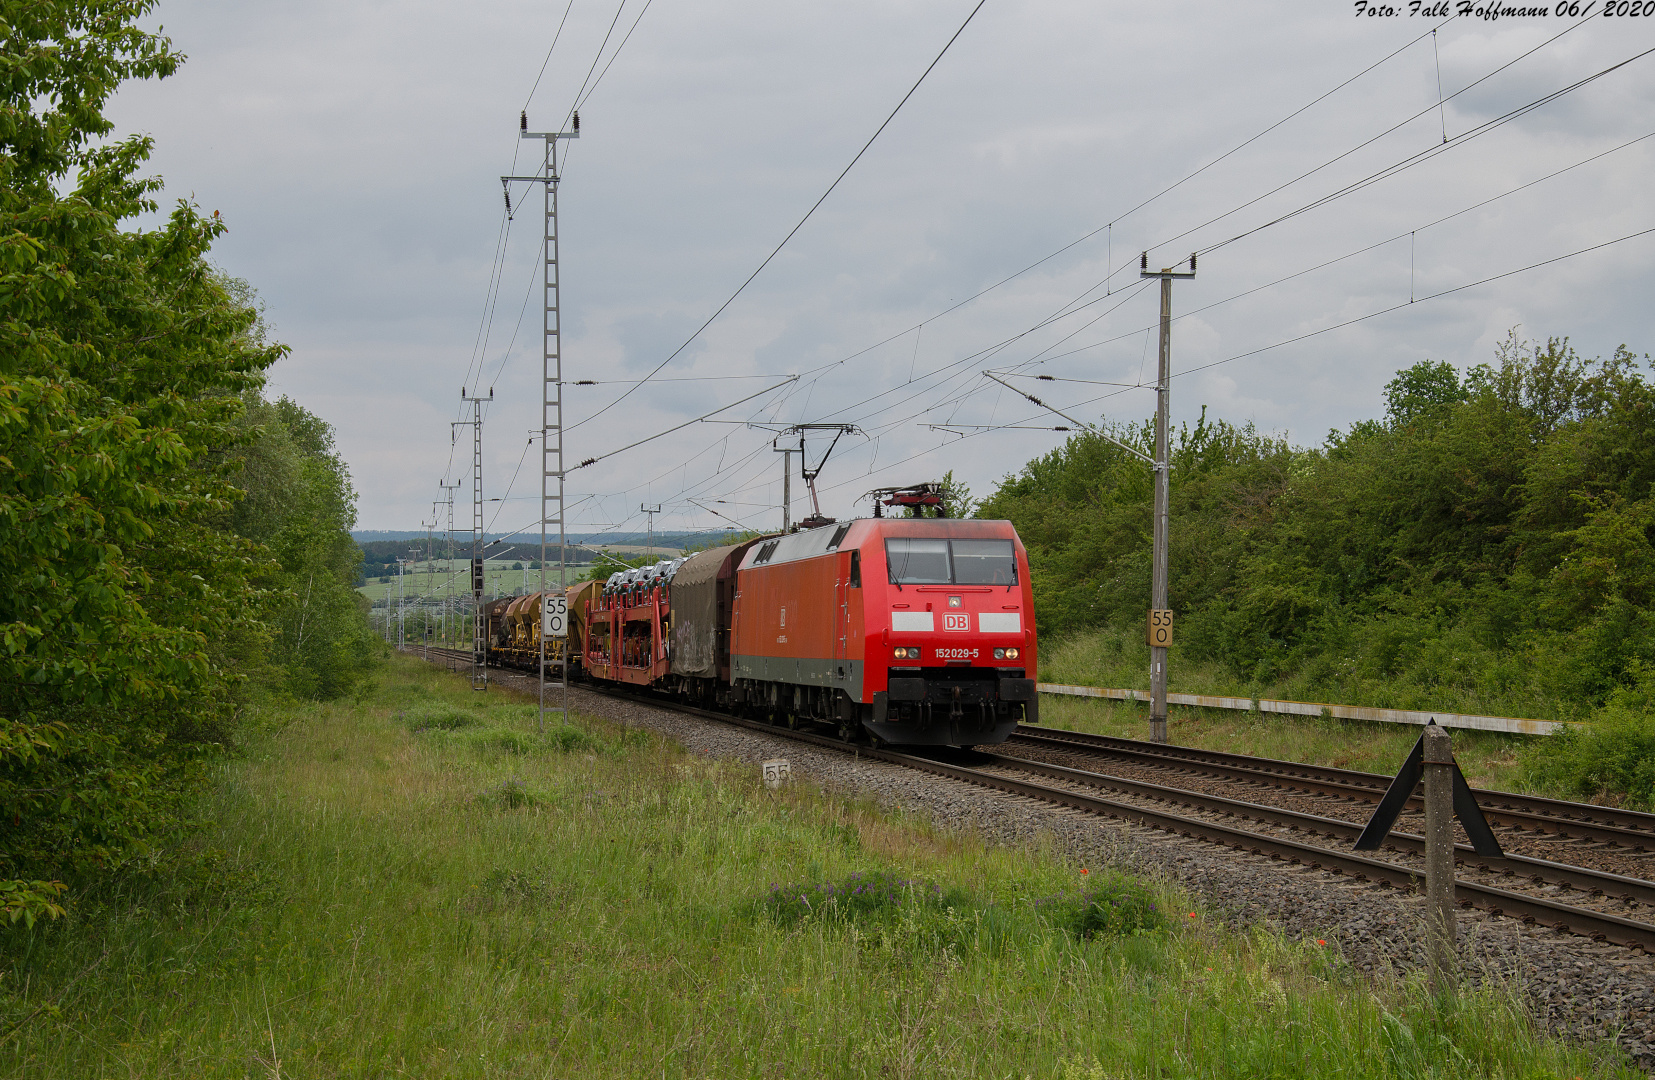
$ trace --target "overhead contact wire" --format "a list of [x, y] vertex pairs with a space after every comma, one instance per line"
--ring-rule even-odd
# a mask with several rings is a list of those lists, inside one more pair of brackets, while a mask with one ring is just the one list
[[[988, 0], [980, 0], [912, 86], [864, 145], [798, 222], [763, 261], [696, 331], [646, 375], [638, 385], [643, 385], [693, 343], [742, 293], [799, 231], [838, 186], [896, 116], [942, 59]], [[568, 429], [573, 430], [602, 415], [636, 391], [637, 385]]]

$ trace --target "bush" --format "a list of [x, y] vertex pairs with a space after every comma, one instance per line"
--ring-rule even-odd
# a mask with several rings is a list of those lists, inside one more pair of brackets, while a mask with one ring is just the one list
[[1634, 661], [1631, 670], [1635, 680], [1632, 686], [1617, 691], [1593, 719], [1579, 727], [1565, 728], [1525, 749], [1522, 762], [1526, 781], [1582, 799], [1611, 795], [1621, 796], [1628, 807], [1648, 811], [1655, 810], [1655, 667]]
[[1169, 929], [1169, 921], [1145, 888], [1125, 878], [1101, 881], [1074, 893], [1066, 892], [1035, 902], [1035, 910], [1051, 924], [1082, 941], [1101, 936], [1118, 937], [1139, 935]]

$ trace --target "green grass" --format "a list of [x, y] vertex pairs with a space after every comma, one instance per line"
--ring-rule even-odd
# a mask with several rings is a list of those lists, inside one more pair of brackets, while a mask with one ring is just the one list
[[[1513, 693], [1505, 683], [1491, 684], [1457, 655], [1442, 655], [1432, 664], [1382, 679], [1357, 676], [1354, 663], [1318, 658], [1284, 679], [1268, 683], [1239, 677], [1225, 665], [1209, 660], [1193, 660], [1178, 649], [1176, 639], [1168, 660], [1171, 692], [1324, 702], [1336, 704], [1551, 720], [1576, 718], [1573, 713], [1560, 713], [1558, 703], [1537, 701]], [[1042, 645], [1041, 678], [1046, 681], [1148, 691], [1149, 651], [1141, 631], [1116, 628], [1084, 632]]]
[[751, 767], [693, 755], [652, 736], [588, 720], [538, 733], [531, 707], [498, 690], [474, 694], [463, 679], [398, 658], [363, 701], [294, 711], [243, 760], [225, 766], [207, 830], [188, 847], [78, 899], [70, 918], [42, 930], [9, 932], [0, 977], [0, 1074], [33, 1077], [1059, 1077], [1634, 1077], [1613, 1050], [1573, 1048], [1538, 1035], [1507, 986], [1435, 1002], [1414, 983], [1372, 982], [1349, 969], [1322, 943], [1223, 931], [1172, 889], [1034, 852], [996, 849], [800, 785], [770, 794]]

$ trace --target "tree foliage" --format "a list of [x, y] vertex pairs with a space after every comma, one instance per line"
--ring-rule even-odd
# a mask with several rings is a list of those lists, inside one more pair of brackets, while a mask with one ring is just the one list
[[[1638, 663], [1655, 664], [1655, 392], [1624, 347], [1606, 360], [1584, 360], [1562, 339], [1527, 345], [1511, 338], [1494, 359], [1461, 375], [1445, 364], [1426, 362], [1402, 372], [1385, 389], [1386, 418], [1360, 422], [1311, 448], [1204, 418], [1172, 440], [1171, 602], [1179, 614], [1179, 650], [1221, 664], [1242, 684], [1266, 685], [1290, 679], [1333, 700], [1379, 699], [1376, 704], [1408, 704], [1452, 686], [1459, 697], [1560, 719], [1585, 715], [1629, 684]], [[1047, 633], [1140, 625], [1149, 596], [1150, 474], [1139, 462], [1096, 436], [1081, 435], [1002, 482], [978, 514], [1012, 519], [1031, 550], [1039, 625]], [[1114, 430], [1113, 435], [1147, 450], [1151, 428], [1145, 425]]]
[[[151, 0], [8, 0], [0, 4], [0, 473], [0, 879], [0, 902], [13, 920], [56, 911], [57, 882], [113, 866], [176, 826], [202, 761], [228, 739], [248, 691], [245, 672], [259, 669], [273, 643], [277, 665], [326, 671], [288, 624], [298, 578], [316, 564], [337, 571], [348, 561], [327, 530], [349, 518], [349, 493], [316, 420], [289, 403], [261, 403], [262, 372], [286, 350], [268, 341], [244, 287], [214, 271], [205, 255], [224, 224], [183, 202], [155, 229], [126, 229], [122, 223], [155, 209], [159, 180], [138, 176], [151, 144], [138, 136], [110, 141], [103, 105], [123, 80], [170, 76], [182, 59], [165, 39], [136, 27]], [[319, 673], [315, 689], [337, 685]]]

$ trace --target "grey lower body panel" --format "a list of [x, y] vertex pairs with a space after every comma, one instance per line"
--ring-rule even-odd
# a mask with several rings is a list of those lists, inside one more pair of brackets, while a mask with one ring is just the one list
[[862, 699], [865, 663], [857, 659], [778, 658], [742, 655], [732, 655], [732, 678], [829, 688], [843, 690], [854, 702]]

